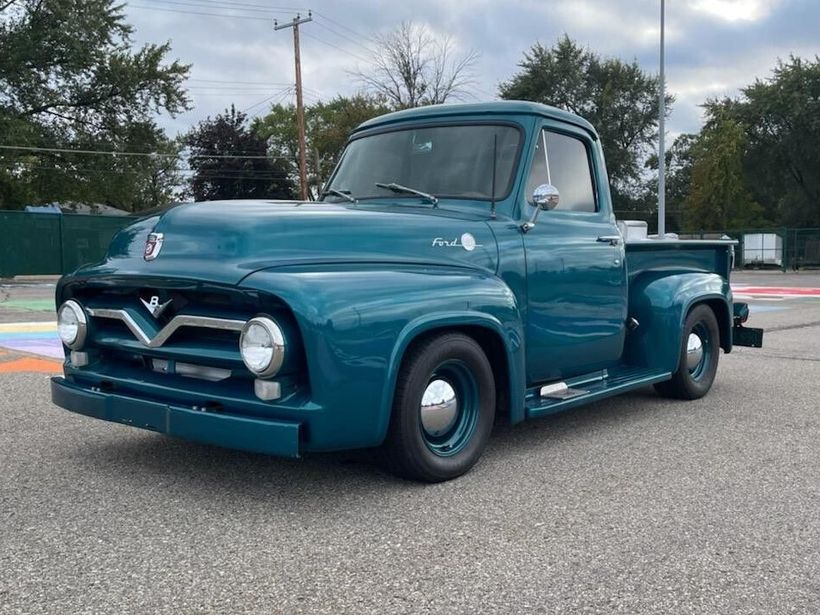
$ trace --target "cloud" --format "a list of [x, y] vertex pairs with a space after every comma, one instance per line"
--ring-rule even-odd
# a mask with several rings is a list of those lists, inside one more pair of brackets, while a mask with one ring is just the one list
[[729, 22], [740, 21], [757, 21], [770, 14], [782, 2], [778, 0], [697, 0], [691, 4], [694, 11], [701, 11], [718, 17]]
[[[356, 92], [361, 87], [350, 72], [367, 64], [375, 34], [389, 31], [405, 19], [427, 24], [436, 31], [450, 34], [460, 49], [476, 49], [481, 55], [476, 70], [475, 101], [495, 98], [498, 84], [514, 75], [524, 52], [536, 41], [551, 46], [563, 33], [604, 55], [637, 60], [648, 72], [658, 72], [659, 0], [407, 0], [399, 4], [375, 0], [317, 0], [312, 6], [315, 20], [301, 27], [303, 81], [308, 102]], [[291, 30], [273, 31], [272, 19], [292, 19], [293, 11], [274, 12], [258, 2], [233, 3], [237, 8], [201, 0], [165, 4], [156, 0], [141, 0], [126, 8], [138, 42], [172, 41], [174, 57], [193, 64], [190, 86], [196, 109], [173, 119], [162, 117], [161, 122], [171, 134], [180, 132], [209, 115], [214, 115], [232, 103], [252, 114], [264, 113], [269, 102], [293, 100], [293, 43]], [[812, 58], [820, 52], [817, 25], [820, 21], [820, 3], [813, 0], [671, 0], [667, 2], [667, 83], [677, 99], [668, 127], [672, 133], [697, 131], [701, 122], [700, 104], [710, 97], [738, 94], [738, 89], [770, 74], [778, 58], [787, 58], [791, 53]]]

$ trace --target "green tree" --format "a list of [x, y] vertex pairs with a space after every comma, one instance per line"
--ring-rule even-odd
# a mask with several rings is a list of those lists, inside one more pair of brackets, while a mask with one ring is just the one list
[[[189, 104], [183, 85], [189, 66], [166, 60], [170, 44], [148, 44], [133, 50], [130, 27], [124, 20], [123, 7], [112, 0], [7, 0], [0, 5], [0, 139], [3, 145], [55, 149], [153, 152], [161, 149], [167, 152], [170, 144], [154, 121], [156, 113], [164, 111], [174, 115], [187, 109]], [[16, 208], [28, 203], [55, 201], [104, 203], [133, 210], [147, 207], [170, 196], [170, 182], [158, 185], [154, 196], [135, 193], [134, 187], [167, 167], [168, 159], [137, 162], [131, 157], [107, 155], [83, 155], [51, 151], [1, 149], [0, 154], [0, 208]]]
[[294, 197], [294, 187], [289, 175], [289, 167], [286, 160], [268, 155], [267, 142], [248, 127], [246, 115], [232, 107], [213, 119], [207, 118], [185, 136], [184, 141], [190, 150], [189, 165], [195, 172], [191, 180], [190, 190], [196, 200], [201, 201], [222, 199], [259, 198], [289, 199]]
[[707, 123], [693, 147], [689, 193], [686, 199], [686, 209], [685, 222], [687, 229], [727, 230], [759, 227], [766, 224], [763, 208], [753, 198], [747, 186], [743, 166], [743, 159], [747, 144], [743, 128], [737, 121], [726, 117], [719, 117]]
[[[627, 63], [615, 58], [604, 58], [564, 36], [550, 49], [537, 43], [526, 53], [519, 65], [521, 70], [508, 81], [500, 85], [499, 92], [503, 99], [529, 100], [555, 106], [579, 115], [590, 121], [598, 130], [607, 161], [608, 171], [616, 210], [633, 210], [645, 191], [642, 171], [644, 164], [657, 140], [659, 83], [658, 78], [642, 70], [636, 61]], [[668, 113], [674, 98], [667, 95], [666, 104]]]
[[[386, 103], [377, 98], [360, 94], [350, 97], [338, 96], [328, 102], [318, 102], [305, 108], [307, 164], [310, 183], [314, 196], [318, 196], [321, 186], [329, 177], [335, 167], [351, 132], [361, 123], [389, 111]], [[291, 176], [295, 178], [298, 172], [298, 145], [296, 125], [296, 113], [294, 105], [273, 105], [266, 116], [254, 120], [252, 127], [254, 132], [267, 141], [271, 154], [289, 160]]]
[[820, 113], [820, 56], [811, 61], [791, 56], [788, 62], [779, 61], [770, 79], [760, 80], [743, 89], [740, 98], [710, 102], [706, 105], [709, 121], [726, 115], [743, 127], [747, 145], [744, 160], [747, 184], [754, 198], [764, 206], [767, 217], [778, 224], [788, 226], [820, 226]]

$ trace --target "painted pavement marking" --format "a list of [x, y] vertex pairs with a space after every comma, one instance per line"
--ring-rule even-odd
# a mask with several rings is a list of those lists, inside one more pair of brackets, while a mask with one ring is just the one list
[[9, 309], [33, 311], [54, 311], [55, 307], [54, 299], [7, 299], [7, 300], [0, 302], [0, 309]]
[[12, 350], [59, 359], [65, 357], [62, 345], [57, 335], [56, 322], [24, 322], [22, 323], [0, 323], [0, 347]]
[[[0, 323], [0, 348], [62, 360], [64, 356], [63, 347], [57, 335], [56, 322], [34, 322]], [[769, 303], [795, 299], [820, 299], [820, 288], [807, 288], [793, 287], [733, 285], [734, 299]], [[787, 308], [756, 304], [751, 307], [753, 312], [775, 311]], [[45, 308], [45, 302], [32, 301], [27, 303], [29, 308], [40, 309]], [[15, 363], [11, 361], [3, 364]]]
[[37, 373], [56, 374], [62, 372], [62, 363], [55, 360], [30, 357], [23, 358], [4, 362], [0, 362], [0, 374], [9, 373], [33, 372]]
[[732, 285], [733, 292], [736, 299], [749, 300], [772, 301], [780, 301], [792, 299], [820, 299], [820, 288], [786, 287], [776, 287], [737, 285]]

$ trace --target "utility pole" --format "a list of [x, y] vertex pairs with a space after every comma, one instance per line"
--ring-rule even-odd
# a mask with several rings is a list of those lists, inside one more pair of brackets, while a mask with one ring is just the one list
[[307, 17], [303, 17], [299, 14], [290, 22], [280, 24], [274, 19], [274, 30], [280, 30], [286, 28], [293, 28], [295, 65], [295, 78], [297, 117], [297, 125], [299, 145], [299, 163], [300, 197], [303, 201], [308, 200], [308, 192], [306, 168], [306, 146], [301, 72], [299, 30], [299, 25], [312, 21], [312, 15], [310, 11]]
[[665, 26], [665, 0], [661, 0], [660, 29], [660, 37], [659, 110], [659, 143], [658, 162], [659, 166], [658, 203], [658, 235], [661, 239], [665, 238], [665, 65], [664, 49], [665, 45], [665, 36], [664, 32]]

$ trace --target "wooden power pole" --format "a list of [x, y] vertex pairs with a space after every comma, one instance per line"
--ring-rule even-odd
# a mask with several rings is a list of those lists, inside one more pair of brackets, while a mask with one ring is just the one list
[[303, 201], [308, 200], [308, 192], [306, 166], [306, 145], [303, 102], [299, 36], [299, 25], [312, 21], [312, 12], [306, 17], [302, 17], [298, 13], [292, 21], [280, 24], [274, 19], [274, 30], [280, 30], [286, 28], [293, 28], [294, 44], [295, 68], [296, 106], [297, 112], [297, 125], [299, 145], [299, 163], [300, 197]]

